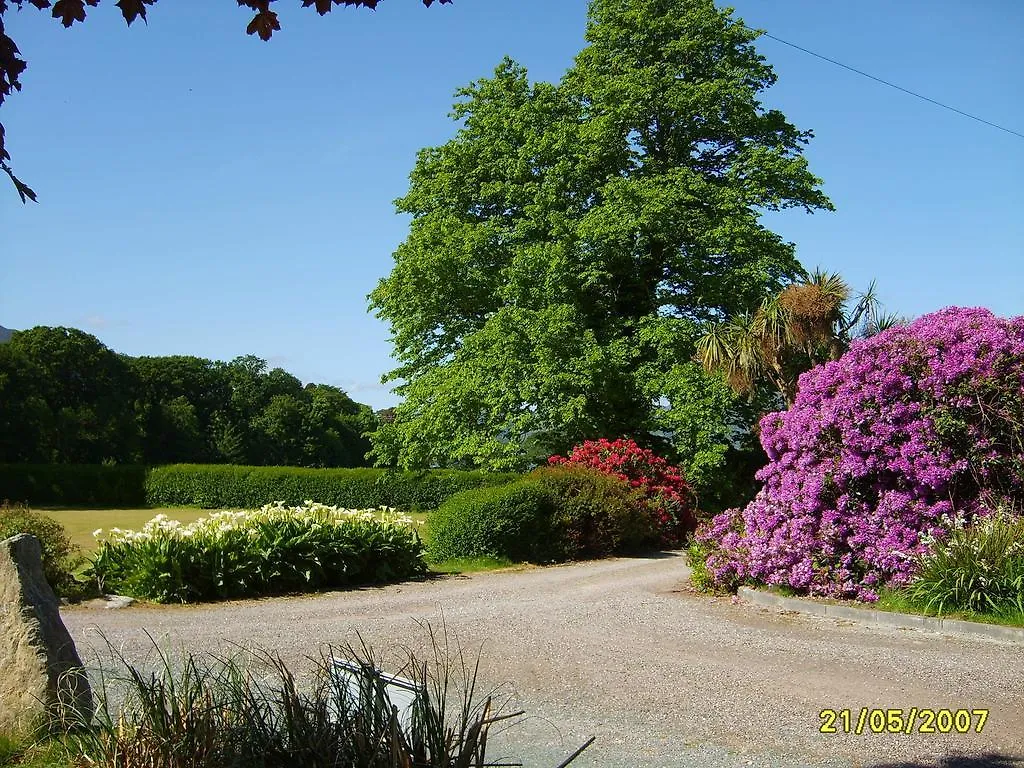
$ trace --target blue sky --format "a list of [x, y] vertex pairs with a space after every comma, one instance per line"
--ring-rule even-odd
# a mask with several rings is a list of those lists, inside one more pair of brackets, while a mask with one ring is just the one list
[[[192, 354], [221, 360], [254, 353], [306, 380], [337, 384], [376, 408], [396, 402], [378, 378], [392, 366], [387, 328], [366, 312], [365, 296], [387, 272], [409, 222], [393, 212], [419, 148], [447, 141], [456, 127], [447, 117], [456, 87], [488, 74], [506, 53], [528, 67], [534, 79], [557, 80], [583, 45], [586, 0], [462, 0], [428, 9], [413, 0], [384, 0], [376, 12], [341, 8], [322, 19], [295, 0], [278, 1], [283, 29], [267, 44], [243, 33], [250, 14], [229, 0], [168, 0], [150, 9], [150, 23], [126, 28], [112, 0], [104, 0], [84, 24], [68, 30], [33, 8], [8, 13], [7, 26], [29, 63], [22, 92], [9, 97], [1, 112], [16, 170], [39, 194], [40, 204], [22, 206], [12, 189], [0, 188], [0, 325], [18, 329], [41, 325], [75, 326], [93, 333], [114, 350], [134, 355]], [[912, 317], [949, 305], [987, 306], [1000, 315], [1024, 314], [1024, 140], [954, 114], [762, 37], [758, 47], [780, 75], [764, 101], [816, 135], [806, 155], [839, 210], [832, 214], [785, 213], [767, 223], [796, 244], [803, 264], [839, 271], [858, 289], [875, 279], [886, 308]], [[1016, 0], [861, 0], [855, 3], [737, 1], [737, 15], [774, 35], [1024, 133], [1024, 4]]]

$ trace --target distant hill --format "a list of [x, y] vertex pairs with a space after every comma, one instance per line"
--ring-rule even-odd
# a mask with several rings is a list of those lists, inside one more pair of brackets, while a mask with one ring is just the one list
[[0, 326], [0, 343], [8, 341], [11, 337], [13, 333], [13, 330]]

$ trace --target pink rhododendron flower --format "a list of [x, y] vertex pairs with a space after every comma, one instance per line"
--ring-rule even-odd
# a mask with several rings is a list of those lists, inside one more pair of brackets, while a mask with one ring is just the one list
[[930, 540], [947, 534], [957, 513], [963, 519], [985, 512], [985, 497], [1024, 499], [1024, 317], [1001, 319], [984, 309], [949, 308], [855, 343], [843, 358], [802, 374], [795, 404], [789, 411], [764, 416], [759, 437], [770, 461], [757, 475], [764, 487], [746, 508], [729, 510], [699, 528], [697, 539], [714, 547], [707, 564], [715, 578], [723, 584], [746, 580], [785, 585], [816, 595], [875, 600], [877, 587], [907, 584]]

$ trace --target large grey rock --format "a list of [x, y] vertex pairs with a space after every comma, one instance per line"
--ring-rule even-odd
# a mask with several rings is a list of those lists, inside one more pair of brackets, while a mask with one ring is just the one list
[[90, 720], [94, 712], [90, 685], [73, 641], [59, 615], [59, 602], [43, 573], [40, 543], [33, 535], [21, 534], [0, 541], [0, 733], [24, 732], [44, 723], [51, 727], [70, 727]]

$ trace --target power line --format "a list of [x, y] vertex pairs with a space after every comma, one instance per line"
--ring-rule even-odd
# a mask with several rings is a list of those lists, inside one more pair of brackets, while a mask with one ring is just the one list
[[930, 103], [1023, 139], [1024, 134], [997, 124], [944, 103], [938, 101], [853, 67], [780, 38], [763, 31], [764, 36], [818, 58], [875, 81]]

